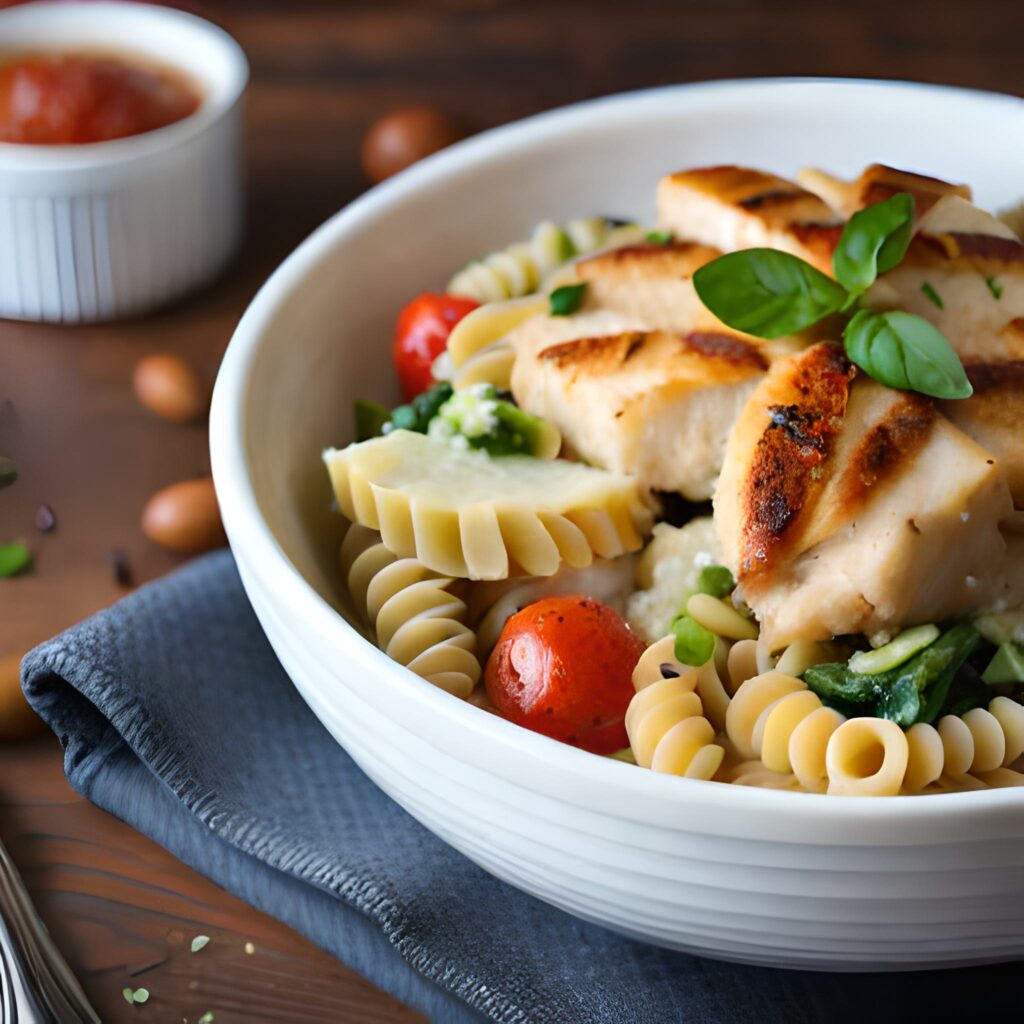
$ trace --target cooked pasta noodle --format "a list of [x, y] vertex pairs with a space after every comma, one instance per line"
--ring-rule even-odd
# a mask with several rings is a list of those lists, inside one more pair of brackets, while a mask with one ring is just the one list
[[467, 604], [448, 591], [455, 580], [435, 574], [414, 559], [397, 557], [384, 546], [376, 532], [357, 525], [351, 525], [341, 546], [341, 564], [351, 597], [374, 631], [377, 644], [388, 656], [436, 686], [461, 698], [467, 698], [480, 678], [481, 668], [475, 653], [476, 637], [466, 623]]
[[1021, 784], [1012, 779], [1021, 773], [1007, 771], [1024, 753], [1024, 707], [1009, 698], [1000, 696], [993, 699], [986, 708], [975, 708], [959, 717], [948, 715], [940, 719], [936, 727], [922, 723], [915, 724], [907, 731], [908, 763], [904, 786], [907, 791], [921, 791], [944, 778], [948, 786], [970, 774], [992, 785]]
[[647, 649], [637, 665], [633, 678], [637, 692], [627, 710], [625, 722], [631, 748], [638, 765], [662, 772], [698, 779], [710, 780], [719, 769], [725, 750], [714, 742], [716, 729], [704, 716], [701, 701], [695, 690], [698, 680], [698, 670], [684, 666], [675, 659], [674, 638], [670, 636], [662, 639]]
[[550, 273], [574, 256], [605, 248], [633, 243], [645, 237], [643, 229], [635, 225], [616, 226], [604, 218], [595, 217], [570, 221], [563, 229], [548, 221], [538, 223], [529, 242], [515, 243], [480, 260], [471, 262], [450, 280], [446, 289], [447, 293], [489, 303], [528, 294], [538, 289]]
[[724, 601], [707, 594], [698, 593], [691, 596], [687, 601], [686, 610], [689, 615], [702, 626], [720, 637], [732, 640], [756, 639], [758, 634], [757, 625], [751, 620], [746, 618]]
[[548, 310], [548, 300], [542, 296], [522, 298], [486, 305], [474, 310], [462, 318], [453, 328], [446, 343], [446, 350], [451, 360], [452, 367], [457, 370], [479, 353], [505, 338], [511, 331], [530, 318]]
[[329, 450], [324, 454], [341, 512], [352, 521], [380, 532], [385, 546], [401, 557], [416, 558], [428, 568], [443, 575], [471, 579], [503, 579], [516, 575], [551, 576], [565, 563], [575, 567], [589, 565], [595, 556], [611, 558], [639, 549], [651, 518], [632, 479], [576, 463], [516, 456], [490, 458], [482, 453], [461, 450], [422, 434], [397, 429], [388, 435], [338, 450]]
[[902, 729], [891, 720], [869, 717], [847, 719], [835, 731], [829, 740], [826, 755], [829, 794], [857, 796], [891, 796], [900, 792], [908, 765], [908, 744]]

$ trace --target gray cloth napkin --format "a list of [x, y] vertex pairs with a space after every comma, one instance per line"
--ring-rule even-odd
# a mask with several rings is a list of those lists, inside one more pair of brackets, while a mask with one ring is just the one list
[[146, 834], [228, 890], [292, 926], [397, 998], [443, 1023], [468, 1021], [645, 1024], [673, 1022], [787, 1024], [809, 1021], [915, 1020], [969, 1006], [971, 1020], [1019, 1003], [1016, 966], [893, 975], [844, 975], [782, 971], [730, 965], [640, 944], [571, 917], [499, 882], [433, 836], [373, 785], [308, 710], [279, 665], [247, 602], [229, 552], [204, 557], [30, 652], [22, 667], [27, 698], [61, 739], [69, 781], [83, 795]]

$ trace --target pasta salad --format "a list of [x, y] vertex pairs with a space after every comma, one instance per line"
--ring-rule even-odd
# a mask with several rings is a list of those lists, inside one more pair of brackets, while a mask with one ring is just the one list
[[399, 316], [392, 354], [405, 404], [355, 403], [356, 442], [323, 453], [340, 512], [349, 522], [340, 558], [348, 596], [382, 650], [431, 684], [529, 730], [646, 769], [704, 781], [842, 795], [922, 794], [1024, 784], [1024, 439], [1016, 420], [1024, 392], [1024, 243], [1006, 222], [974, 205], [969, 187], [874, 164], [850, 182], [810, 168], [794, 182], [754, 169], [720, 165], [670, 174], [658, 182], [656, 226], [600, 217], [538, 226], [531, 236], [457, 270], [443, 293], [415, 297]]

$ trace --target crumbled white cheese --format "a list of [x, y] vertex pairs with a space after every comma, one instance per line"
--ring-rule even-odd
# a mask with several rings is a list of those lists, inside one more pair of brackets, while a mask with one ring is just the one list
[[715, 557], [710, 551], [702, 550], [696, 553], [694, 557], [694, 568], [701, 569], [717, 564]]

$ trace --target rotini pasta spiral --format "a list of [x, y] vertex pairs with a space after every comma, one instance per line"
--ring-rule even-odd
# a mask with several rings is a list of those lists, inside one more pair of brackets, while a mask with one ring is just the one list
[[715, 729], [704, 716], [701, 701], [695, 691], [698, 681], [698, 670], [684, 666], [675, 659], [674, 637], [668, 636], [650, 646], [643, 654], [634, 671], [633, 680], [637, 693], [630, 702], [625, 721], [632, 751], [638, 765], [662, 772], [708, 781], [714, 776], [722, 762], [725, 750], [714, 743]]
[[376, 532], [354, 524], [348, 530], [341, 546], [341, 566], [352, 599], [373, 629], [378, 646], [390, 657], [434, 685], [465, 700], [480, 679], [481, 667], [475, 653], [476, 636], [465, 622], [467, 608], [464, 602], [448, 591], [454, 580], [432, 572], [415, 559], [397, 557], [384, 546]]
[[995, 697], [986, 708], [976, 708], [959, 717], [949, 715], [942, 718], [935, 727], [922, 723], [915, 724], [907, 731], [908, 763], [903, 787], [908, 791], [922, 791], [934, 783], [945, 789], [948, 781], [961, 780], [970, 774], [988, 785], [1019, 785], [1024, 783], [1024, 774], [1006, 770], [1019, 759], [1024, 751], [1024, 707], [1007, 697]]
[[450, 280], [446, 289], [448, 293], [487, 303], [529, 294], [539, 288], [547, 275], [573, 257], [602, 248], [631, 244], [644, 238], [644, 230], [636, 225], [615, 225], [604, 218], [595, 217], [570, 221], [563, 229], [548, 221], [538, 223], [529, 242], [519, 242], [467, 265]]
[[792, 774], [803, 789], [819, 790], [826, 775], [826, 753], [831, 737], [844, 720], [842, 715], [827, 706], [800, 680], [777, 669], [751, 677], [741, 685], [730, 703], [726, 717], [726, 734], [741, 756], [748, 758], [759, 757], [766, 770], [784, 775]]

